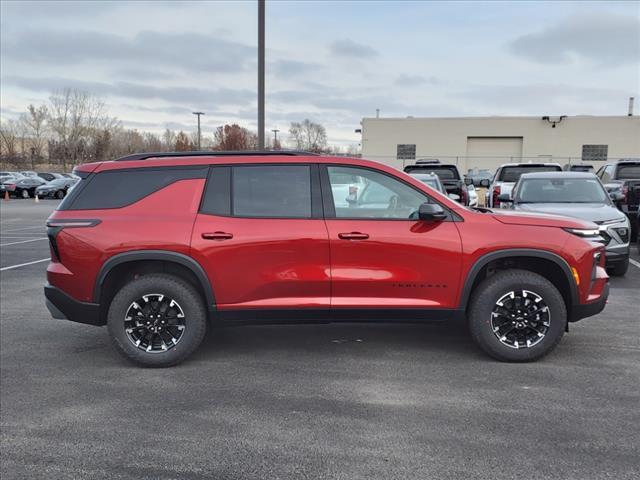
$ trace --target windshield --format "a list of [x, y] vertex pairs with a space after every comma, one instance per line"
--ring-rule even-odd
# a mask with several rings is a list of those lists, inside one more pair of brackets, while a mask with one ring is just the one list
[[515, 200], [520, 203], [609, 203], [609, 198], [607, 193], [597, 179], [582, 178], [578, 179], [572, 179], [550, 178], [548, 179], [530, 179], [524, 180], [518, 188]]
[[47, 185], [56, 186], [63, 185], [67, 182], [66, 181], [65, 179], [59, 179], [57, 178], [53, 180], [46, 183]]
[[618, 179], [640, 179], [640, 164], [632, 164], [628, 165], [618, 165]]
[[502, 169], [500, 173], [499, 181], [506, 182], [517, 182], [522, 174], [526, 173], [535, 172], [550, 172], [559, 171], [563, 170], [558, 166], [550, 165], [535, 165], [537, 166], [531, 165], [533, 166], [507, 166]]

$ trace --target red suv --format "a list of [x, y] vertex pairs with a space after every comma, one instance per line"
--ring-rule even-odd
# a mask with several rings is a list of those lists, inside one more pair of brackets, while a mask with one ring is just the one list
[[183, 361], [198, 348], [209, 324], [357, 321], [419, 321], [466, 318], [474, 341], [493, 358], [508, 361], [530, 361], [544, 356], [559, 342], [569, 323], [602, 311], [609, 293], [604, 254], [596, 225], [576, 219], [464, 207], [399, 170], [367, 160], [318, 156], [294, 152], [242, 153], [205, 152], [132, 155], [118, 160], [81, 165], [74, 172], [82, 178], [47, 221], [51, 252], [45, 291], [48, 307], [54, 317], [95, 325], [106, 325], [115, 346], [126, 358], [145, 366], [169, 366]]

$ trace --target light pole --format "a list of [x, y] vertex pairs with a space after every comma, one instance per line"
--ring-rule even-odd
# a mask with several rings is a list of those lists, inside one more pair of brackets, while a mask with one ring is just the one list
[[197, 116], [197, 146], [199, 152], [201, 149], [201, 129], [200, 116], [206, 114], [203, 112], [198, 112], [200, 111], [196, 112], [192, 112], [193, 114]]
[[258, 149], [263, 150], [265, 147], [265, 0], [258, 0]]
[[277, 144], [277, 135], [280, 130], [278, 129], [272, 129], [274, 136], [273, 148], [274, 150]]

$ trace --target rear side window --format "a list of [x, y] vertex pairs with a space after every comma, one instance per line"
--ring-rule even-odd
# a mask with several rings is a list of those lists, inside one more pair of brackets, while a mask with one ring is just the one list
[[186, 179], [205, 178], [208, 167], [199, 167], [192, 168], [144, 168], [108, 171], [89, 176], [74, 187], [68, 198], [60, 204], [58, 210], [83, 210], [120, 208], [132, 204], [153, 193], [177, 181]]
[[311, 174], [309, 165], [264, 165], [260, 166], [238, 166], [232, 168], [232, 215], [242, 217], [311, 218]]

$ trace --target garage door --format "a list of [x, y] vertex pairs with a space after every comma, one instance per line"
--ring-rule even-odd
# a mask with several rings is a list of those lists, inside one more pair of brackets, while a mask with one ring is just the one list
[[493, 170], [503, 163], [520, 161], [522, 154], [523, 137], [467, 137], [467, 168], [477, 168], [481, 169], [485, 168]]

